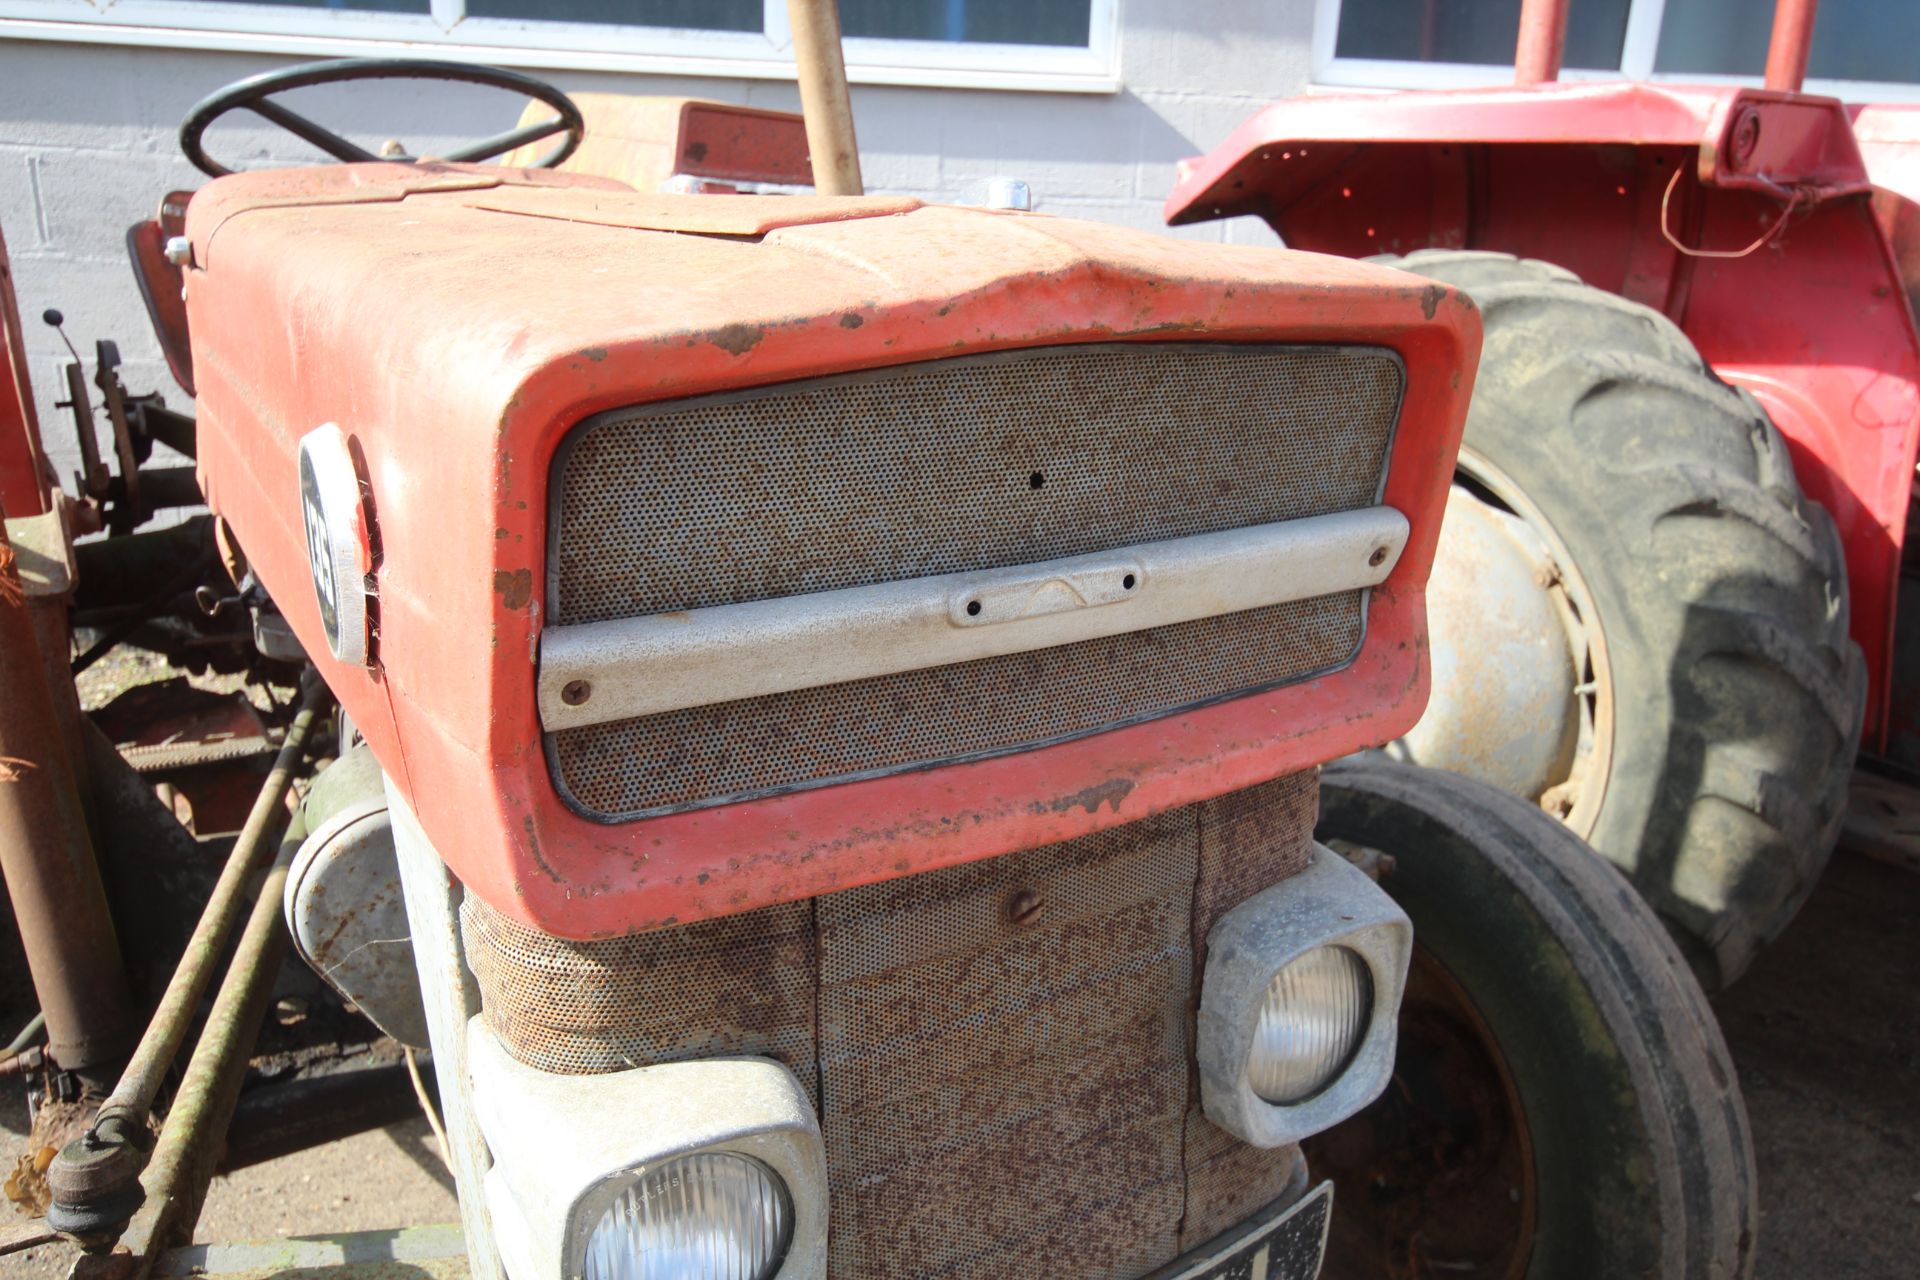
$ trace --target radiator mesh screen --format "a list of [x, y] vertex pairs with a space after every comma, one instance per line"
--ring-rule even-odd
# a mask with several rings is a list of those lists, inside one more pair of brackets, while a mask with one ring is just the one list
[[[1144, 542], [1355, 509], [1375, 501], [1402, 395], [1403, 370], [1393, 353], [1377, 348], [1135, 344], [1051, 348], [948, 360], [599, 415], [573, 432], [556, 467], [549, 590], [552, 622], [570, 625], [1054, 559]], [[1348, 662], [1361, 642], [1363, 597], [1349, 592], [1056, 648], [560, 731], [547, 738], [556, 783], [580, 811], [618, 821], [1033, 747], [1298, 680]]]
[[701, 803], [715, 803], [928, 764], [993, 754], [1071, 737], [1288, 681], [1344, 664], [1355, 653], [1362, 636], [1362, 597], [1355, 591], [1041, 650], [559, 731], [550, 737], [558, 777], [574, 804], [600, 817], [619, 817]]
[[829, 1169], [831, 1275], [848, 1280], [909, 1276], [991, 1280], [1011, 1275], [1141, 1276], [1250, 1215], [1285, 1190], [1298, 1149], [1254, 1150], [1225, 1135], [1198, 1113], [1192, 1023], [1201, 971], [1200, 942], [1219, 911], [1303, 868], [1308, 854], [1318, 781], [1311, 771], [1065, 843], [832, 894], [814, 900], [607, 942], [573, 943], [515, 926], [470, 896], [462, 911], [468, 958], [482, 994], [482, 1018], [517, 1058], [552, 1072], [590, 1073], [717, 1053], [768, 1054], [791, 1065], [819, 1107]]
[[1351, 509], [1373, 502], [1399, 406], [1403, 376], [1397, 357], [1378, 348], [1136, 344], [1057, 348], [951, 360], [600, 415], [576, 429], [556, 470], [550, 610], [555, 624], [621, 618], [1050, 559], [1143, 542]]

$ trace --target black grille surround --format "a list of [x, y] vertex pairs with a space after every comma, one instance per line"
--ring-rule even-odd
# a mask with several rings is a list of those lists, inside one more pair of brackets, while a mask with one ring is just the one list
[[[1355, 509], [1378, 502], [1405, 381], [1399, 356], [1383, 347], [1156, 343], [1053, 347], [948, 359], [599, 414], [574, 429], [555, 461], [549, 535], [549, 620], [553, 626], [634, 617], [954, 572], [1005, 567], [1141, 543]], [[1347, 665], [1364, 639], [1365, 592], [1353, 591], [1047, 649], [562, 730], [545, 737], [550, 768], [559, 793], [583, 816], [613, 823], [1021, 751], [1293, 683]]]

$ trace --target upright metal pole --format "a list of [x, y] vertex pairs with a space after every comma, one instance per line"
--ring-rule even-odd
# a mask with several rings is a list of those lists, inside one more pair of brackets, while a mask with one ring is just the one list
[[1569, 0], [1523, 0], [1515, 58], [1515, 84], [1523, 86], [1557, 82], [1561, 67], [1565, 41]]
[[92, 843], [12, 547], [0, 523], [0, 861], [49, 1037], [49, 1051], [62, 1068], [81, 1071], [113, 1062], [124, 1055], [134, 1039], [133, 1010], [117, 940]]
[[837, 0], [788, 0], [788, 11], [796, 60], [799, 86], [816, 190], [823, 195], [858, 196], [864, 193], [845, 67]]
[[1818, 8], [1818, 0], [1777, 0], [1765, 72], [1765, 88], [1799, 93], [1804, 83]]

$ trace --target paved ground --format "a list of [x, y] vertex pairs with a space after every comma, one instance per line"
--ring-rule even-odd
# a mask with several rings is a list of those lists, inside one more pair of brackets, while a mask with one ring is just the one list
[[[1842, 852], [1795, 926], [1718, 1005], [1752, 1112], [1762, 1199], [1760, 1280], [1909, 1280], [1920, 1272], [1920, 876]], [[255, 1167], [214, 1183], [197, 1237], [206, 1240], [259, 1239], [453, 1220], [452, 1189], [422, 1120]], [[49, 1248], [0, 1259], [0, 1280], [55, 1280], [72, 1255]], [[17, 1135], [25, 1125], [17, 1093], [10, 1093], [0, 1122]]]

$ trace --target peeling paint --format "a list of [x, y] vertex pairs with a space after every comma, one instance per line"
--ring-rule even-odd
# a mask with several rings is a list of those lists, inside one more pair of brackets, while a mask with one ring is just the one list
[[500, 598], [502, 607], [511, 610], [518, 610], [527, 606], [532, 597], [532, 575], [529, 569], [522, 568], [517, 570], [496, 570], [493, 576], [493, 589]]

